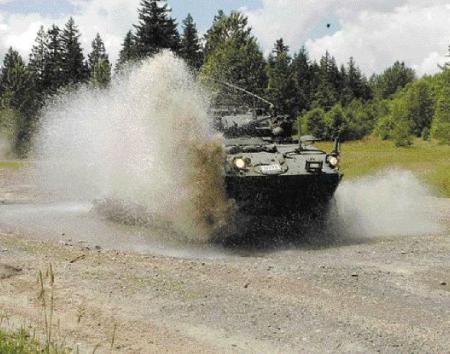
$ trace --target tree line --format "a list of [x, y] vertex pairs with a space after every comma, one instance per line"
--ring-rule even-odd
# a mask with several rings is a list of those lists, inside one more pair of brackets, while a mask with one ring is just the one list
[[[440, 74], [418, 79], [413, 69], [398, 61], [381, 73], [366, 77], [351, 57], [345, 65], [338, 66], [334, 57], [327, 51], [318, 61], [312, 60], [304, 47], [294, 54], [281, 38], [275, 42], [269, 57], [265, 57], [244, 15], [236, 10], [229, 14], [219, 11], [203, 38], [199, 35], [195, 22], [190, 14], [183, 20], [180, 29], [165, 0], [142, 0], [138, 9], [138, 21], [126, 35], [114, 71], [119, 72], [129, 64], [151, 56], [165, 49], [171, 50], [184, 59], [193, 72], [204, 82], [213, 86], [220, 98], [224, 88], [213, 84], [221, 81], [231, 83], [261, 96], [273, 102], [277, 113], [300, 119], [302, 131], [326, 139], [340, 138], [345, 140], [358, 139], [373, 133], [385, 139], [394, 139], [398, 145], [409, 145], [414, 135], [428, 139], [432, 137], [450, 144], [450, 94], [450, 64], [444, 65]], [[89, 84], [98, 88], [106, 87], [111, 79], [112, 67], [100, 33], [93, 39], [90, 51], [86, 59], [80, 43], [80, 32], [71, 17], [62, 29], [55, 25], [47, 29], [40, 27], [27, 64], [15, 49], [10, 48], [4, 58], [0, 74], [0, 131], [7, 132], [19, 153], [25, 152], [38, 120], [40, 110], [48, 97], [81, 84]]]

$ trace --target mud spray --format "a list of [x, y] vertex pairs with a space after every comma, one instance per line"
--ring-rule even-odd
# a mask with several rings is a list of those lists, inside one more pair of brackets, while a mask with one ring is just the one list
[[341, 234], [347, 238], [364, 238], [388, 236], [413, 236], [439, 233], [445, 231], [438, 221], [439, 212], [435, 198], [431, 197], [432, 193], [425, 187], [412, 172], [398, 170], [394, 170], [381, 173], [377, 175], [360, 179], [356, 181], [344, 182], [339, 188], [336, 194], [336, 212], [335, 219], [332, 225], [338, 227]]
[[[167, 51], [131, 69], [128, 73], [116, 78], [109, 89], [99, 90], [86, 87], [60, 96], [49, 103], [43, 115], [41, 128], [36, 143], [37, 173], [35, 182], [45, 194], [52, 195], [52, 201], [68, 203], [80, 202], [83, 206], [95, 201], [96, 211], [103, 216], [129, 224], [149, 224], [154, 227], [173, 230], [184, 239], [196, 242], [207, 242], [215, 232], [230, 223], [234, 209], [224, 192], [223, 169], [224, 152], [222, 138], [213, 132], [208, 114], [209, 100], [181, 60]], [[434, 218], [431, 194], [411, 173], [398, 171], [341, 184], [336, 195], [337, 212], [330, 226], [345, 238], [429, 234], [441, 230]]]
[[142, 63], [120, 77], [116, 78], [108, 89], [98, 90], [86, 87], [59, 97], [49, 104], [44, 113], [40, 133], [35, 145], [35, 153], [39, 162], [36, 182], [42, 190], [65, 200], [92, 201], [97, 199], [100, 210], [112, 217], [116, 216], [120, 218], [130, 210], [135, 214], [130, 216], [131, 221], [143, 215], [156, 222], [169, 224], [185, 237], [193, 241], [205, 241], [229, 221], [233, 208], [231, 203], [225, 196], [222, 173], [224, 154], [222, 138], [212, 132], [208, 110], [208, 98], [196, 82], [184, 63], [169, 52], [165, 52]]

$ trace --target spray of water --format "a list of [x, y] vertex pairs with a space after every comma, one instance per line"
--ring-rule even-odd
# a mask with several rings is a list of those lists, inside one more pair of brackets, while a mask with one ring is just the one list
[[437, 220], [438, 213], [431, 192], [409, 171], [389, 171], [378, 175], [360, 179], [356, 181], [344, 182], [337, 191], [336, 197], [338, 217], [338, 223], [342, 229], [342, 233], [347, 237], [368, 237], [422, 235], [437, 233], [444, 230]]
[[200, 241], [206, 240], [226, 223], [232, 212], [232, 205], [226, 197], [223, 185], [223, 167], [224, 153], [222, 140], [212, 132], [208, 112], [208, 97], [204, 94], [183, 62], [168, 51], [142, 63], [114, 81], [109, 89], [99, 90], [85, 87], [57, 98], [47, 106], [43, 115], [42, 124], [35, 146], [35, 153], [39, 162], [37, 183], [43, 190], [66, 200], [113, 200], [138, 205], [155, 219], [164, 219], [189, 239]]

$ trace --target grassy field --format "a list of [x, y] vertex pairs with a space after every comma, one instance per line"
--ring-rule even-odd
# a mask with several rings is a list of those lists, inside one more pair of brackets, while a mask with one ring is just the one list
[[[391, 141], [384, 141], [373, 138], [369, 138], [361, 141], [344, 143], [342, 145], [342, 168], [346, 179], [353, 179], [364, 176], [374, 174], [380, 171], [393, 168], [406, 169], [412, 171], [420, 178], [431, 186], [435, 192], [444, 197], [450, 197], [450, 145], [441, 145], [431, 142], [427, 142], [417, 139], [412, 147], [402, 148], [397, 148]], [[332, 150], [332, 143], [322, 143], [316, 145], [326, 151]]]
[[[405, 148], [397, 148], [391, 141], [384, 141], [374, 138], [368, 138], [361, 141], [342, 143], [342, 169], [345, 174], [345, 178], [350, 180], [360, 177], [377, 173], [377, 172], [392, 168], [407, 169], [417, 174], [417, 176], [433, 187], [434, 191], [442, 196], [450, 197], [450, 145], [440, 145], [436, 143], [423, 141], [419, 139], [415, 141], [413, 146]], [[12, 168], [17, 169], [25, 166], [24, 162], [11, 161], [3, 162], [0, 161], [0, 168]], [[326, 151], [331, 151], [333, 147], [333, 143], [321, 143], [316, 145]]]
[[12, 334], [8, 334], [4, 332], [0, 331], [0, 353], [5, 354], [26, 354], [45, 353], [45, 351], [37, 341], [29, 335], [29, 333], [24, 330], [20, 330]]
[[24, 163], [19, 161], [8, 161], [4, 162], [0, 161], [0, 168], [11, 168], [18, 169], [22, 167], [23, 167]]

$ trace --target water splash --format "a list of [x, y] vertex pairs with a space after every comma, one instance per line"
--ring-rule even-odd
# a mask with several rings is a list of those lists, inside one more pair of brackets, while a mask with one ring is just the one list
[[109, 89], [101, 90], [83, 87], [73, 92], [62, 95], [53, 100], [44, 111], [41, 129], [35, 144], [35, 153], [39, 161], [37, 183], [42, 190], [64, 200], [120, 200], [142, 206], [146, 211], [166, 220], [191, 240], [205, 241], [230, 218], [233, 208], [224, 191], [223, 170], [224, 151], [222, 139], [212, 131], [208, 113], [209, 100], [183, 62], [169, 52], [164, 52], [133, 68], [127, 73], [115, 79]]
[[336, 194], [338, 217], [338, 222], [343, 229], [343, 234], [353, 237], [371, 237], [394, 236], [400, 235], [407, 236], [427, 235], [442, 232], [443, 228], [436, 219], [438, 214], [432, 194], [411, 171], [391, 170], [372, 176], [359, 179], [355, 181], [344, 182], [339, 188]]

